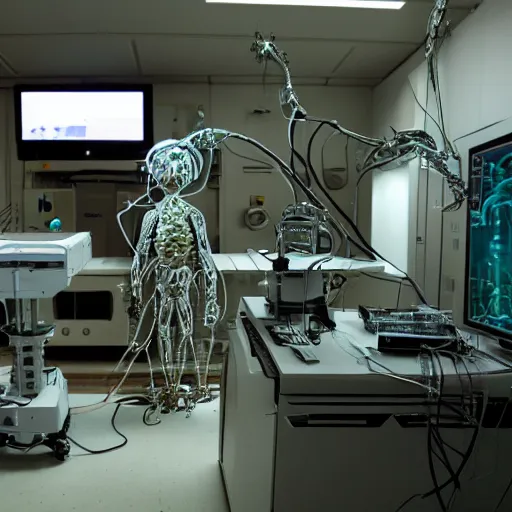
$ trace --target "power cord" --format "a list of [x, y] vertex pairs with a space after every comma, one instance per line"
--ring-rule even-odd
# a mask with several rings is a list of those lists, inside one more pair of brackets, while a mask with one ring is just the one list
[[128, 444], [128, 438], [124, 434], [120, 432], [116, 425], [116, 421], [117, 415], [122, 405], [146, 405], [148, 401], [142, 402], [139, 400], [134, 401], [134, 399], [130, 397], [131, 398], [122, 399], [118, 401], [114, 412], [111, 419], [111, 425], [114, 430], [123, 440], [120, 444], [106, 449], [98, 450], [93, 450], [86, 447], [82, 445], [75, 440], [69, 435], [67, 437], [72, 443], [86, 452], [93, 455], [98, 455], [107, 453], [115, 451], [122, 448]]

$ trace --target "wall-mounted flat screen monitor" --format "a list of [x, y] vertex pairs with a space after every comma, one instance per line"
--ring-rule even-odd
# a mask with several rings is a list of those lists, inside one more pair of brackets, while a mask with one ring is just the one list
[[17, 137], [18, 159], [23, 160], [142, 160], [153, 144], [153, 113], [152, 86], [142, 85], [60, 86], [16, 86], [15, 91], [16, 133]]
[[464, 323], [504, 340], [512, 341], [512, 134], [470, 149], [469, 157], [469, 192], [467, 225], [465, 303]]

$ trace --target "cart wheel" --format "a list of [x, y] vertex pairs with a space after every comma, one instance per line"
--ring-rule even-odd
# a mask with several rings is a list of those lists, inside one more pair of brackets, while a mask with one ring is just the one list
[[70, 452], [70, 445], [68, 441], [66, 440], [59, 439], [55, 441], [54, 455], [55, 453], [55, 458], [60, 461], [64, 461], [69, 454]]

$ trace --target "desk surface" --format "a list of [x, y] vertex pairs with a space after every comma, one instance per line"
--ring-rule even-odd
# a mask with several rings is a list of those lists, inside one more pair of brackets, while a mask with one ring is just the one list
[[[369, 355], [373, 361], [381, 364], [396, 374], [423, 381], [422, 368], [418, 356], [387, 354], [383, 354], [377, 351], [377, 336], [366, 331], [357, 311], [330, 310], [337, 329], [332, 333], [322, 334], [320, 346], [310, 346], [320, 363], [306, 364], [299, 359], [290, 348], [276, 345], [264, 328], [259, 330], [271, 356], [275, 363], [280, 374], [283, 389], [293, 390], [295, 386], [301, 389], [308, 389], [315, 380], [325, 388], [341, 380], [347, 379], [354, 384], [356, 378], [358, 387], [371, 382], [376, 378], [384, 379], [380, 373], [390, 373], [381, 367], [370, 362], [370, 368], [363, 354]], [[467, 358], [466, 363], [472, 375], [507, 374], [508, 388], [512, 387], [512, 374], [507, 367], [490, 359], [478, 357], [471, 360]], [[264, 321], [259, 326], [272, 320], [265, 305], [265, 299], [261, 297], [247, 297], [243, 299], [250, 315]], [[459, 376], [466, 376], [466, 371], [461, 361], [456, 370], [452, 359], [445, 357], [441, 357], [443, 372], [446, 378], [460, 385]], [[494, 343], [482, 341], [482, 348], [497, 358], [504, 355]], [[391, 378], [387, 374], [385, 378], [386, 388], [395, 384], [414, 388], [418, 386]], [[506, 357], [502, 359], [505, 364], [512, 364]]]
[[[246, 272], [268, 272], [272, 271], [272, 263], [266, 258], [253, 250], [247, 253], [233, 254], [213, 254], [213, 259], [218, 270], [225, 273]], [[388, 264], [382, 261], [365, 261], [339, 257], [335, 257], [328, 261], [323, 262], [315, 267], [316, 270], [331, 271], [348, 271], [378, 273], [384, 273], [396, 277], [404, 277], [404, 274], [398, 271]], [[289, 254], [290, 262], [289, 268], [293, 271], [307, 270], [314, 262], [326, 259], [325, 255], [306, 256], [295, 254]], [[266, 255], [271, 259], [277, 258], [277, 254]]]
[[[268, 272], [272, 271], [272, 263], [257, 252], [234, 254], [212, 254], [215, 266], [221, 273], [235, 273], [242, 272], [251, 273]], [[364, 261], [338, 257], [320, 264], [316, 268], [325, 271], [350, 271], [374, 273], [383, 273], [398, 278], [405, 276], [384, 261]], [[92, 258], [79, 275], [90, 275], [95, 276], [104, 275], [129, 275], [130, 273], [133, 259], [128, 257], [107, 257], [103, 258]], [[324, 259], [325, 255], [312, 256], [290, 255], [290, 270], [305, 270], [314, 262]], [[277, 254], [270, 254], [269, 258], [275, 258]]]
[[110, 257], [106, 257], [104, 258], [92, 258], [84, 268], [78, 275], [82, 276], [87, 275], [96, 275], [94, 276], [103, 275], [129, 275], [130, 273], [133, 259], [129, 257], [124, 258]]

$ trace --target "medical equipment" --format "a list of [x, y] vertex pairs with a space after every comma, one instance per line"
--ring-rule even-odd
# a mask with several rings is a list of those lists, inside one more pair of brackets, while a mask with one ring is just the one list
[[[460, 487], [452, 511], [479, 512], [498, 502], [510, 475], [496, 468], [507, 467], [507, 457], [512, 444], [510, 393], [510, 371], [506, 365], [475, 352], [472, 357], [462, 356], [455, 362], [448, 354], [439, 354], [440, 361], [392, 354], [381, 355], [376, 352], [377, 336], [366, 331], [356, 312], [329, 311], [338, 328], [334, 331], [321, 333], [321, 344], [311, 348], [319, 363], [307, 364], [298, 358], [289, 346], [275, 344], [267, 329], [280, 323], [268, 313], [263, 297], [242, 298], [236, 323], [230, 331], [230, 342], [221, 384], [219, 459], [231, 511], [244, 512], [334, 510], [396, 511], [405, 500], [417, 493], [419, 497], [402, 510], [420, 512], [438, 510], [429, 468], [429, 453], [426, 447], [430, 418], [441, 437], [455, 473], [462, 458], [446, 446], [451, 446], [464, 456], [469, 453], [459, 477]], [[444, 378], [439, 409], [436, 395], [429, 395], [429, 385], [439, 389], [439, 383], [430, 373], [440, 375], [440, 367]], [[450, 474], [438, 468], [438, 486], [450, 479]], [[441, 492], [449, 500], [453, 485], [446, 485]], [[300, 320], [291, 322], [296, 330], [301, 331]], [[503, 510], [512, 504], [510, 496], [503, 504]], [[493, 345], [482, 342], [482, 346], [493, 351]], [[435, 460], [435, 468], [443, 466]], [[442, 453], [436, 444], [436, 453]]]
[[44, 348], [54, 334], [54, 326], [40, 323], [38, 316], [38, 299], [54, 296], [69, 285], [72, 277], [83, 269], [91, 257], [91, 239], [89, 233], [47, 233], [43, 234], [21, 233], [0, 236], [0, 297], [11, 301], [13, 318], [2, 330], [9, 336], [9, 345], [14, 353], [9, 385], [0, 397], [0, 445], [29, 450], [36, 445], [44, 445], [53, 450], [57, 459], [64, 460], [70, 449], [66, 434], [69, 426], [69, 409], [67, 389], [67, 382], [58, 368], [44, 368]]
[[466, 251], [467, 255], [465, 283], [466, 292], [464, 322], [470, 326], [499, 337], [506, 348], [512, 348], [512, 278], [510, 262], [512, 254], [512, 134], [484, 143], [469, 150], [469, 173], [470, 197], [468, 202]]
[[[334, 236], [329, 227], [328, 220], [325, 212], [307, 203], [300, 203], [286, 207], [283, 213], [281, 221], [276, 227], [276, 248], [278, 256], [273, 262], [273, 271], [268, 277], [268, 297], [270, 311], [278, 318], [295, 313], [303, 314], [313, 312], [327, 324], [331, 325], [326, 313], [326, 282], [320, 269], [323, 262], [331, 260], [334, 247]], [[320, 255], [307, 267], [298, 272], [290, 271], [287, 254], [296, 253], [304, 255]]]
[[47, 323], [55, 325], [55, 333], [52, 339], [52, 347], [126, 347], [134, 333], [127, 310], [130, 305], [130, 275], [132, 262], [132, 258], [116, 258], [92, 258], [84, 267], [81, 272], [74, 276], [69, 286], [54, 297], [40, 300], [39, 317]]

